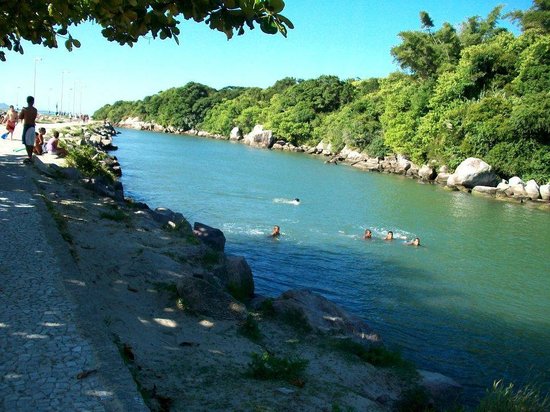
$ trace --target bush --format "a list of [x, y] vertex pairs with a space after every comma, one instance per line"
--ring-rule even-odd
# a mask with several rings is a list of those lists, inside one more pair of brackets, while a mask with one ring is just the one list
[[114, 182], [114, 177], [100, 160], [103, 158], [100, 156], [93, 147], [84, 145], [86, 146], [74, 146], [69, 148], [66, 159], [69, 166], [74, 167], [79, 170], [82, 175], [89, 178], [99, 176], [107, 178], [109, 182]]
[[252, 361], [248, 364], [249, 369], [249, 373], [253, 378], [261, 380], [284, 380], [292, 384], [301, 386], [302, 376], [309, 362], [307, 360], [296, 358], [281, 358], [265, 352], [263, 354], [251, 353]]
[[478, 407], [476, 408], [476, 412], [546, 412], [550, 410], [550, 400], [547, 395], [543, 397], [538, 389], [532, 386], [528, 386], [514, 391], [514, 385], [510, 384], [506, 387], [501, 380], [494, 382], [493, 387], [489, 390], [487, 395], [481, 401]]

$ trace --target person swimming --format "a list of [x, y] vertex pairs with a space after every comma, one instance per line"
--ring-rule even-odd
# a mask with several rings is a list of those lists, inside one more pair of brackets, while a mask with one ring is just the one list
[[386, 240], [390, 241], [394, 239], [393, 233], [392, 231], [388, 231], [388, 232], [385, 238], [383, 239]]
[[407, 245], [416, 246], [420, 246], [420, 239], [417, 237], [412, 240], [412, 241], [407, 243]]
[[363, 236], [363, 239], [370, 239], [372, 238], [372, 234], [371, 230], [367, 229], [366, 228]]
[[281, 233], [280, 232], [280, 227], [277, 225], [276, 224], [273, 228], [272, 233], [271, 232], [270, 237], [276, 238], [280, 237]]

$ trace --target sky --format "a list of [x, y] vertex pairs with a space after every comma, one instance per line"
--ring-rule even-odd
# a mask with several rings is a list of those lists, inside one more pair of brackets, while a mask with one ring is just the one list
[[[504, 12], [528, 9], [532, 4], [532, 0], [509, 0], [505, 2], [478, 0], [377, 0], [287, 0], [283, 14], [293, 22], [295, 28], [289, 31], [288, 36], [263, 34], [258, 27], [228, 41], [223, 33], [210, 30], [205, 24], [182, 20], [178, 45], [171, 39], [142, 39], [132, 48], [112, 43], [103, 38], [98, 25], [88, 23], [72, 28], [69, 32], [82, 43], [81, 48], [68, 52], [63, 45], [56, 49], [24, 43], [24, 55], [6, 51], [7, 62], [0, 62], [0, 102], [20, 107], [25, 105], [26, 96], [34, 94], [37, 108], [41, 111], [58, 110], [91, 114], [103, 105], [120, 100], [137, 100], [169, 88], [182, 86], [191, 81], [197, 82], [219, 89], [226, 86], [267, 87], [285, 77], [310, 79], [325, 75], [335, 75], [342, 79], [356, 78], [383, 77], [398, 69], [390, 53], [392, 47], [399, 44], [398, 32], [420, 29], [419, 11], [428, 11], [437, 29], [445, 21], [457, 26], [467, 18], [478, 15], [484, 18], [497, 5], [504, 4]], [[515, 30], [507, 21], [501, 24]]]

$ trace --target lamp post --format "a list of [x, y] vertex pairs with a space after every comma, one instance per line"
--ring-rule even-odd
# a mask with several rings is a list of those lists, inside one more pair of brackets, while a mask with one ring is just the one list
[[60, 114], [63, 113], [63, 103], [64, 85], [64, 75], [70, 73], [69, 71], [62, 71], [61, 76], [61, 95], [59, 111]]
[[74, 83], [73, 92], [73, 110], [72, 112], [74, 117], [76, 113], [75, 107], [76, 91], [76, 85], [77, 83], [75, 79]]
[[19, 94], [21, 87], [22, 86], [17, 86], [16, 101], [16, 110], [19, 110]]
[[34, 62], [34, 77], [33, 92], [33, 96], [36, 100], [36, 82], [37, 64], [38, 62], [42, 61], [42, 58], [40, 57], [35, 57]]

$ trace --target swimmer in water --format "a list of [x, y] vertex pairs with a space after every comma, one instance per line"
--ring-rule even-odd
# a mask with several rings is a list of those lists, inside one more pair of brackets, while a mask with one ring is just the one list
[[420, 240], [417, 236], [415, 239], [410, 242], [407, 243], [407, 245], [416, 246], [420, 246]]
[[277, 238], [279, 237], [281, 233], [280, 232], [280, 227], [276, 225], [276, 226], [273, 227], [273, 230], [270, 236], [270, 237]]
[[293, 201], [293, 203], [297, 205], [298, 204], [300, 203], [300, 199], [299, 198], [295, 198]]
[[366, 228], [363, 236], [363, 239], [370, 239], [372, 238], [372, 234], [371, 230], [367, 229]]
[[388, 231], [388, 232], [385, 238], [383, 239], [386, 240], [390, 241], [394, 239], [393, 233], [392, 231]]

